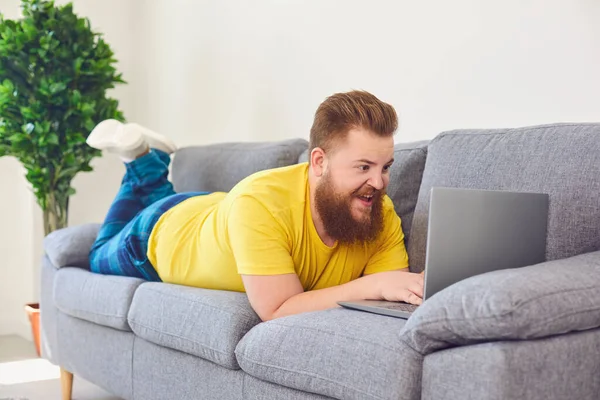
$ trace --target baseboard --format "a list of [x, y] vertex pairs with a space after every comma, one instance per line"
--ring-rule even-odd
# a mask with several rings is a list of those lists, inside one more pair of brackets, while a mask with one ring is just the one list
[[0, 322], [0, 336], [17, 335], [29, 341], [33, 341], [31, 326], [27, 323], [20, 320], [10, 319], [2, 319]]

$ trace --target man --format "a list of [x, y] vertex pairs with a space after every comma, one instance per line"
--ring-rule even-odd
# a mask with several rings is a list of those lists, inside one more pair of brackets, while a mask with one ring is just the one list
[[176, 146], [165, 137], [135, 124], [122, 124], [113, 120], [104, 121], [93, 130], [88, 139], [89, 146], [118, 154], [126, 163], [126, 174], [90, 254], [92, 270], [99, 273], [140, 277], [149, 280], [221, 290], [245, 291], [253, 308], [263, 321], [299, 313], [335, 307], [340, 300], [380, 299], [420, 304], [423, 290], [423, 275], [408, 272], [408, 259], [400, 220], [389, 197], [385, 193], [393, 160], [394, 134], [397, 128], [397, 117], [394, 108], [367, 92], [354, 91], [331, 95], [317, 109], [310, 135], [310, 155], [308, 163], [259, 172], [241, 181], [228, 193], [175, 193], [167, 178], [170, 155]]

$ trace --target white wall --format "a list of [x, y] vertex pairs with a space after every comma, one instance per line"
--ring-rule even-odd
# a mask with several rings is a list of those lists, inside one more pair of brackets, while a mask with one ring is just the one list
[[25, 336], [29, 335], [29, 330], [24, 312], [24, 304], [34, 297], [34, 288], [32, 284], [34, 280], [32, 267], [33, 260], [30, 254], [33, 246], [31, 238], [32, 229], [31, 195], [22, 181], [23, 170], [18, 162], [13, 158], [5, 157], [0, 160], [0, 185], [4, 188], [0, 203], [0, 219], [2, 223], [0, 227], [0, 254], [2, 254], [2, 261], [0, 265], [0, 335], [12, 333], [17, 333]]
[[[600, 24], [600, 2], [593, 0], [507, 0], [500, 2], [469, 0], [412, 2], [405, 0], [254, 1], [164, 0], [74, 0], [76, 11], [89, 16], [94, 26], [105, 33], [129, 85], [115, 91], [128, 118], [170, 135], [182, 146], [223, 141], [273, 140], [307, 136], [316, 107], [329, 94], [354, 88], [369, 90], [396, 107], [402, 119], [397, 142], [430, 138], [446, 129], [484, 127], [510, 127], [561, 121], [600, 121]], [[28, 301], [26, 293], [34, 293], [40, 242], [31, 244], [26, 237], [40, 237], [38, 212], [28, 218], [29, 210], [19, 208], [24, 183], [17, 181], [17, 164], [4, 169], [0, 163], [0, 184], [18, 195], [0, 199], [6, 223], [0, 227], [0, 236], [7, 242], [1, 276], [18, 276], [18, 286], [0, 282], [0, 289], [9, 290], [1, 296], [14, 308]], [[96, 172], [80, 175], [74, 183], [79, 192], [72, 200], [71, 223], [100, 222], [116, 190], [123, 169], [114, 158], [108, 156], [95, 162]], [[0, 10], [16, 9], [19, 0], [0, 0]], [[16, 236], [11, 228], [28, 219], [34, 221]], [[3, 312], [22, 319], [20, 308]]]
[[169, 132], [184, 144], [232, 139], [248, 140], [306, 136], [316, 107], [323, 98], [333, 92], [357, 88], [367, 89], [396, 106], [402, 117], [401, 141], [431, 137], [443, 130], [465, 127], [503, 127], [559, 121], [599, 120], [600, 56], [600, 2], [592, 0], [535, 0], [481, 1], [477, 0], [435, 1], [273, 1], [209, 1], [173, 0], [155, 2], [147, 45], [153, 49], [146, 69], [149, 99], [147, 121], [158, 129]]
[[[2, 258], [0, 265], [0, 335], [13, 333], [17, 333], [27, 337], [30, 335], [23, 306], [34, 297], [33, 276], [31, 250], [33, 246], [31, 238], [33, 216], [31, 210], [31, 196], [22, 178], [24, 172], [17, 160], [11, 157], [2, 157], [0, 161], [0, 185], [3, 189], [0, 198], [0, 251]], [[0, 0], [0, 11], [8, 18], [18, 15], [18, 3]]]

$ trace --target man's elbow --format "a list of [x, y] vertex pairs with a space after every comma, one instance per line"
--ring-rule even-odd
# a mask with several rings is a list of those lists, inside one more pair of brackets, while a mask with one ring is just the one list
[[276, 319], [276, 318], [273, 313], [268, 315], [263, 316], [259, 316], [262, 322], [267, 322]]
[[262, 322], [266, 322], [279, 318], [279, 308], [274, 310], [272, 309], [262, 309], [264, 310], [253, 308], [258, 317], [260, 318]]
[[263, 321], [261, 322], [266, 322], [280, 318], [285, 315], [282, 315], [279, 309], [273, 311], [260, 314], [258, 314], [260, 319]]

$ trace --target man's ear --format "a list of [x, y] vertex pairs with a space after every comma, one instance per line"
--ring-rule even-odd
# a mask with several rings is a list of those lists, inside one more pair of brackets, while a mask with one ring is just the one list
[[323, 175], [326, 168], [327, 161], [325, 153], [322, 148], [316, 147], [311, 151], [310, 156], [310, 160], [309, 158], [311, 168], [314, 172], [315, 176], [320, 177]]

